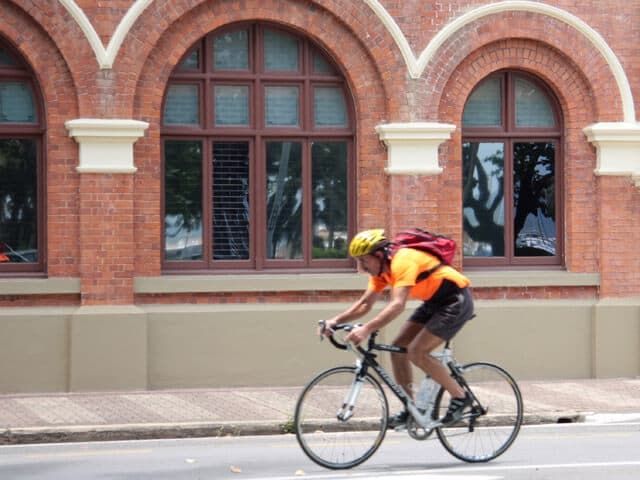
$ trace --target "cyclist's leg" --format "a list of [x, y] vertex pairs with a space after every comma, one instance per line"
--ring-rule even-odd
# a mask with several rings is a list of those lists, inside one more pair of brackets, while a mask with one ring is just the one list
[[[410, 362], [407, 354], [401, 353], [391, 353], [391, 360], [393, 372], [396, 383], [402, 387], [408, 395], [412, 396], [412, 392], [411, 385], [413, 381], [413, 377]], [[400, 347], [407, 348], [415, 338], [423, 329], [423, 325], [410, 321], [406, 321], [402, 326], [398, 334], [393, 341], [393, 345]]]
[[[410, 397], [413, 397], [413, 390], [412, 386], [413, 378], [413, 374], [410, 363], [405, 353], [391, 353], [392, 368], [395, 380]], [[402, 326], [398, 334], [393, 341], [393, 345], [400, 347], [407, 348], [415, 336], [423, 329], [422, 325], [407, 321]], [[404, 409], [396, 413], [389, 418], [389, 427], [394, 428], [398, 428], [404, 426], [409, 418], [408, 410]]]
[[409, 360], [431, 377], [445, 389], [452, 397], [464, 397], [465, 392], [454, 378], [450, 376], [449, 370], [430, 354], [446, 341], [435, 335], [424, 327], [418, 334], [408, 348], [408, 354]]
[[[437, 382], [445, 388], [452, 398], [465, 398], [465, 392], [457, 382], [450, 376], [446, 367], [430, 355], [433, 351], [447, 340], [451, 339], [473, 315], [473, 301], [470, 291], [465, 288], [455, 290], [449, 293], [435, 305], [429, 305], [430, 311], [425, 322], [425, 328], [417, 335], [408, 348], [409, 360], [428, 374]], [[421, 320], [420, 315], [428, 310], [423, 306], [415, 312], [411, 319]]]

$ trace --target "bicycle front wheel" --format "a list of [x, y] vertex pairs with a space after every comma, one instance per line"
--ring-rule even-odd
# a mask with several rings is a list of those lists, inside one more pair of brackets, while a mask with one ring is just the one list
[[[472, 405], [458, 422], [437, 428], [437, 434], [444, 448], [455, 457], [467, 462], [487, 462], [497, 457], [506, 451], [516, 438], [523, 420], [523, 405], [521, 393], [515, 381], [507, 371], [493, 364], [480, 362], [463, 366], [460, 372], [474, 398]], [[435, 418], [442, 418], [445, 414], [450, 400], [449, 394], [442, 388], [435, 404]]]
[[[356, 367], [334, 367], [318, 375], [305, 387], [298, 400], [295, 411], [295, 429], [297, 439], [302, 449], [311, 460], [324, 467], [332, 469], [344, 469], [351, 468], [365, 461], [377, 450], [385, 436], [388, 418], [388, 401], [378, 381], [368, 373], [357, 380]], [[348, 407], [351, 398], [352, 410]]]

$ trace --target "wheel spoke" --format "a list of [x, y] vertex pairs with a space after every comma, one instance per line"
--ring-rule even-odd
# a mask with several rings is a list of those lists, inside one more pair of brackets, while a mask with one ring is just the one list
[[351, 416], [345, 421], [339, 412], [344, 413], [343, 405], [346, 399], [351, 397], [355, 375], [355, 367], [338, 367], [320, 374], [305, 387], [297, 403], [295, 416], [296, 436], [301, 447], [310, 459], [322, 466], [334, 469], [350, 468], [363, 462], [377, 450], [385, 435], [388, 413], [387, 401], [382, 389], [377, 381], [369, 375], [364, 376]]
[[[504, 453], [516, 438], [522, 422], [523, 410], [521, 394], [516, 383], [508, 373], [498, 366], [487, 363], [474, 363], [463, 367], [463, 374], [466, 381], [480, 405], [475, 402], [468, 413], [458, 422], [437, 428], [437, 434], [444, 447], [455, 457], [468, 462], [486, 462]], [[436, 409], [439, 419], [446, 413], [450, 398], [443, 389], [437, 401]], [[485, 409], [484, 414], [480, 409]], [[478, 415], [473, 414], [474, 410]]]

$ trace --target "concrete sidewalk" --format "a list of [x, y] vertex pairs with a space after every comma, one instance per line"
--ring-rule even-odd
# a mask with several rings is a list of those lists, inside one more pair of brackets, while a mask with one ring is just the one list
[[[273, 434], [290, 432], [295, 403], [303, 387], [262, 387], [258, 388], [235, 388], [52, 394], [24, 394], [0, 395], [0, 444], [38, 443], [76, 441], [199, 437], [208, 436]], [[585, 421], [595, 414], [640, 414], [640, 378], [617, 378], [556, 381], [518, 381], [525, 401], [525, 424]], [[399, 406], [390, 400], [392, 413]]]

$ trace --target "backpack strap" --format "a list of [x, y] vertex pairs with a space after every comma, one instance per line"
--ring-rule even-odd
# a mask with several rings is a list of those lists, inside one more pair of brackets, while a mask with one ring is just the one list
[[442, 263], [440, 263], [428, 270], [421, 272], [416, 278], [416, 283], [422, 281], [426, 279], [433, 273], [443, 266], [445, 265]]

